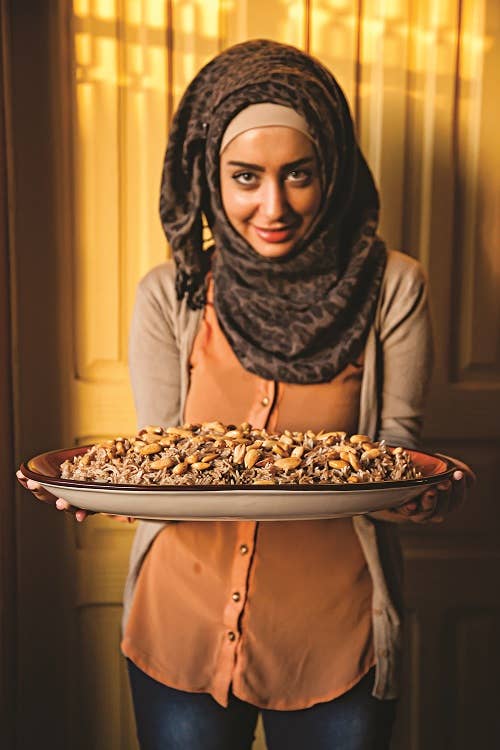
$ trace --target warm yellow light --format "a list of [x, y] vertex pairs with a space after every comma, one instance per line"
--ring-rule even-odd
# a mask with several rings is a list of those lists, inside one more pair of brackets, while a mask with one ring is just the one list
[[93, 13], [96, 18], [104, 20], [115, 20], [117, 16], [116, 0], [97, 0], [93, 6]]
[[92, 61], [92, 39], [90, 33], [75, 33], [75, 56], [77, 65], [86, 66], [90, 65]]
[[140, 0], [127, 0], [125, 7], [125, 11], [124, 15], [128, 24], [133, 24], [138, 25], [142, 23], [142, 19], [144, 7], [144, 3]]
[[166, 12], [167, 2], [162, 0], [144, 0], [143, 5], [144, 23], [151, 28], [163, 29], [166, 24]]
[[74, 0], [73, 5], [74, 14], [82, 17], [88, 15], [90, 12], [90, 0]]

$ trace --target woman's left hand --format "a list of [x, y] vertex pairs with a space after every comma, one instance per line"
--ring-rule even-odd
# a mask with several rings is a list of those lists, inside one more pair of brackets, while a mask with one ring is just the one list
[[446, 480], [430, 488], [417, 497], [398, 507], [385, 511], [381, 511], [369, 514], [377, 519], [398, 522], [410, 521], [414, 523], [439, 523], [444, 521], [446, 514], [458, 507], [464, 502], [468, 487], [472, 486], [476, 480], [475, 473], [464, 463], [455, 458], [451, 459], [458, 468], [454, 472], [451, 480]]

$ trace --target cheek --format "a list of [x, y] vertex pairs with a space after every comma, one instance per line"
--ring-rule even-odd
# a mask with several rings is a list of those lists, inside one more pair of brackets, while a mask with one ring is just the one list
[[322, 198], [321, 191], [318, 187], [311, 191], [308, 202], [307, 207], [307, 213], [309, 217], [313, 220], [317, 215], [320, 211]]
[[254, 201], [252, 199], [250, 194], [242, 191], [235, 190], [233, 186], [227, 186], [221, 185], [221, 194], [222, 204], [228, 220], [232, 223], [242, 221], [252, 214]]
[[317, 191], [312, 191], [305, 194], [303, 193], [296, 197], [296, 200], [291, 204], [296, 213], [297, 213], [310, 222], [317, 216], [321, 206], [321, 194]]

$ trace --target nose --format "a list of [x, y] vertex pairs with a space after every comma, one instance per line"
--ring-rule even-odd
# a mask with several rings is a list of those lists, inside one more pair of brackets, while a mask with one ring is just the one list
[[270, 179], [265, 181], [262, 187], [261, 204], [260, 208], [262, 216], [270, 223], [284, 219], [289, 211], [289, 207], [286, 194], [285, 188], [282, 182], [278, 179]]

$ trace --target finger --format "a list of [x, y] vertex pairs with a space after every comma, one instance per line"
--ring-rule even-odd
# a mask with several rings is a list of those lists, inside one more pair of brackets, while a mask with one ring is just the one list
[[433, 512], [435, 508], [437, 500], [437, 490], [429, 490], [421, 495], [420, 500], [420, 506], [419, 510], [424, 513]]
[[462, 461], [454, 457], [449, 456], [444, 454], [438, 453], [438, 455], [450, 461], [457, 467], [457, 471], [461, 471], [465, 477], [467, 486], [472, 486], [477, 480], [476, 474], [472, 470], [469, 466]]
[[19, 481], [26, 487], [27, 479], [22, 473], [19, 469], [16, 473], [16, 476]]
[[449, 491], [451, 488], [452, 484], [450, 480], [446, 480], [436, 485], [437, 490], [442, 491]]
[[59, 510], [67, 512], [74, 514], [75, 519], [79, 522], [84, 521], [88, 516], [92, 514], [91, 512], [73, 506], [67, 501], [62, 498], [58, 498], [55, 503], [55, 507]]
[[26, 488], [34, 494], [37, 499], [45, 502], [54, 503], [54, 495], [41, 486], [40, 484], [32, 480], [28, 479], [26, 484]]
[[414, 523], [420, 524], [431, 523], [439, 523], [444, 520], [444, 516], [437, 514], [433, 511], [416, 514], [409, 516], [409, 520]]
[[396, 508], [392, 509], [394, 512], [399, 513], [405, 515], [409, 515], [414, 512], [418, 509], [418, 503], [416, 500], [412, 500]]
[[115, 521], [117, 521], [123, 523], [133, 523], [135, 519], [129, 516], [120, 515], [112, 514], [106, 514], [107, 516], [108, 517]]

